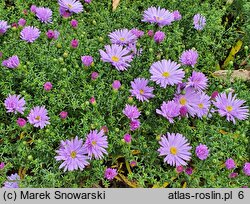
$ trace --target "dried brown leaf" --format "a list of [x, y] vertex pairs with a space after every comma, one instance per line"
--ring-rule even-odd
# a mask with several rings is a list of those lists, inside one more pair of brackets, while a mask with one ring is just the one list
[[[232, 82], [236, 79], [238, 78], [243, 80], [244, 81], [250, 80], [250, 71], [241, 69], [240, 70], [236, 70], [232, 71], [230, 79], [231, 83]], [[226, 70], [218, 70], [213, 73], [214, 76], [219, 78], [226, 79], [227, 77], [227, 75], [228, 71]]]
[[120, 2], [120, 0], [111, 0], [114, 2], [112, 3], [113, 11], [115, 11], [116, 10]]

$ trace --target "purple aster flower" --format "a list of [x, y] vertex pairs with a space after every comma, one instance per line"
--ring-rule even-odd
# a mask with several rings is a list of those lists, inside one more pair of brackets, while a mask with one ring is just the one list
[[42, 7], [37, 7], [36, 10], [36, 15], [41, 22], [46, 23], [50, 23], [52, 20], [52, 10], [48, 8]]
[[53, 39], [55, 36], [55, 34], [53, 30], [48, 30], [46, 33], [46, 34], [49, 39]]
[[36, 8], [38, 8], [34, 5], [31, 5], [30, 10], [31, 12], [35, 14], [36, 12]]
[[0, 165], [0, 170], [4, 168], [5, 167], [5, 163], [3, 162], [1, 162]]
[[177, 166], [176, 169], [177, 173], [182, 173], [184, 171], [184, 167], [181, 165], [179, 166]]
[[40, 30], [38, 28], [31, 26], [27, 26], [25, 27], [24, 27], [20, 34], [21, 39], [26, 41], [30, 43], [34, 42], [40, 35]]
[[43, 85], [44, 89], [44, 90], [49, 91], [51, 90], [53, 86], [51, 82], [47, 82]]
[[181, 20], [182, 17], [179, 11], [178, 10], [174, 10], [176, 11], [172, 11], [174, 12], [172, 13], [174, 17], [174, 21], [178, 21]]
[[130, 123], [130, 130], [133, 131], [134, 131], [140, 127], [140, 121], [137, 119], [132, 119]]
[[131, 83], [132, 89], [130, 91], [133, 97], [134, 95], [138, 100], [144, 102], [142, 101], [147, 101], [148, 103], [148, 99], [153, 98], [154, 96], [153, 92], [154, 88], [147, 86], [148, 82], [148, 80], [143, 78], [137, 78], [132, 81]]
[[183, 117], [187, 117], [188, 111], [187, 107], [186, 106], [182, 106], [181, 108], [180, 106], [180, 116]]
[[206, 21], [205, 17], [200, 14], [196, 14], [193, 18], [194, 29], [195, 28], [197, 30], [203, 30], [204, 26], [206, 25]]
[[125, 114], [130, 120], [135, 119], [136, 119], [140, 116], [140, 112], [136, 106], [126, 104], [126, 106], [123, 110], [123, 114]]
[[91, 56], [81, 56], [81, 60], [84, 65], [88, 67], [89, 66], [93, 63], [93, 57]]
[[187, 143], [187, 139], [185, 137], [178, 133], [168, 133], [167, 131], [167, 137], [164, 135], [162, 136], [160, 142], [158, 143], [162, 146], [158, 149], [158, 151], [160, 154], [160, 156], [167, 156], [164, 158], [164, 162], [166, 162], [172, 166], [178, 166], [183, 165], [183, 166], [187, 165], [186, 161], [188, 161], [191, 159], [191, 155], [190, 151], [192, 147]]
[[249, 111], [248, 106], [242, 106], [245, 102], [244, 100], [240, 100], [236, 98], [236, 95], [232, 96], [232, 94], [233, 93], [229, 92], [228, 96], [224, 93], [220, 94], [216, 97], [216, 101], [213, 102], [214, 105], [218, 108], [218, 112], [220, 115], [221, 116], [226, 116], [227, 120], [227, 121], [231, 121], [235, 124], [236, 123], [235, 119], [242, 120], [243, 120], [247, 119], [249, 115]]
[[80, 1], [76, 0], [58, 0], [58, 2], [61, 8], [67, 11], [75, 13], [79, 13], [83, 11], [83, 6]]
[[243, 170], [244, 174], [248, 176], [250, 176], [250, 163], [248, 162], [247, 161], [244, 165]]
[[190, 167], [189, 167], [187, 168], [186, 168], [185, 172], [187, 173], [185, 174], [192, 175], [193, 171], [194, 170]]
[[180, 58], [181, 63], [184, 65], [190, 66], [194, 67], [194, 66], [197, 62], [198, 56], [198, 52], [196, 50], [190, 49], [191, 50], [187, 50], [183, 52]]
[[132, 28], [134, 29], [131, 29], [131, 32], [138, 38], [139, 38], [144, 35], [144, 32], [136, 28]]
[[38, 107], [40, 106], [37, 106], [32, 109], [31, 110], [27, 118], [29, 122], [29, 123], [34, 125], [34, 127], [40, 127], [42, 129], [48, 124], [49, 124], [51, 123], [47, 120], [51, 119], [47, 116], [47, 111], [44, 106]]
[[118, 174], [116, 169], [111, 168], [107, 168], [104, 173], [104, 177], [109, 180], [113, 180], [117, 174]]
[[173, 100], [180, 104], [181, 107], [185, 106], [186, 107], [189, 114], [193, 117], [197, 112], [197, 110], [196, 109], [200, 101], [200, 95], [192, 88], [189, 87], [185, 89], [184, 94], [177, 94]]
[[92, 72], [91, 75], [91, 79], [93, 80], [97, 79], [98, 75], [99, 76], [98, 72]]
[[106, 154], [107, 156], [108, 152], [107, 153], [106, 148], [108, 148], [108, 145], [107, 136], [104, 135], [104, 131], [102, 129], [98, 134], [97, 130], [92, 130], [94, 131], [90, 131], [90, 132], [87, 136], [86, 140], [84, 144], [84, 148], [88, 151], [87, 152], [88, 155], [91, 159], [93, 155], [95, 159], [101, 159], [105, 156], [102, 154]]
[[214, 100], [219, 94], [219, 92], [218, 91], [214, 91], [211, 95], [211, 99]]
[[236, 178], [238, 175], [238, 173], [233, 172], [231, 173], [230, 173], [228, 177], [231, 178]]
[[26, 120], [23, 118], [18, 118], [17, 121], [16, 121], [19, 127], [24, 127], [26, 124]]
[[202, 91], [206, 89], [208, 85], [208, 80], [206, 76], [201, 72], [192, 71], [192, 76], [188, 78], [187, 87], [192, 87], [196, 90], [198, 91]]
[[19, 18], [18, 25], [23, 27], [24, 26], [26, 25], [26, 20], [22, 18], [20, 20]]
[[225, 161], [225, 165], [228, 170], [233, 169], [236, 167], [235, 161], [231, 158], [230, 158]]
[[105, 52], [102, 50], [100, 50], [101, 58], [102, 61], [105, 62], [109, 62], [119, 71], [123, 71], [128, 69], [126, 68], [130, 66], [129, 62], [133, 61], [132, 60], [132, 56], [128, 54], [131, 52], [127, 49], [115, 44], [110, 45], [106, 45], [105, 48], [106, 52]]
[[154, 7], [151, 7], [144, 11], [143, 19], [142, 21], [144, 22], [155, 23], [162, 27], [166, 25], [172, 25], [170, 24], [174, 21], [174, 17], [172, 13], [165, 9], [163, 8], [162, 10], [159, 6], [158, 8]]
[[160, 84], [161, 87], [166, 88], [167, 85], [172, 85], [172, 86], [176, 84], [181, 83], [185, 75], [185, 71], [184, 73], [183, 69], [179, 69], [180, 65], [173, 61], [169, 60], [162, 60], [160, 61], [154, 62], [151, 66], [149, 72], [150, 70], [151, 76], [151, 80], [156, 82], [156, 84]]
[[156, 108], [156, 113], [160, 114], [161, 115], [167, 119], [170, 123], [174, 123], [174, 117], [177, 117], [179, 115], [180, 109], [180, 105], [174, 101], [168, 101], [166, 104], [165, 100], [161, 106], [161, 110], [157, 109]]
[[79, 44], [78, 40], [77, 39], [73, 39], [71, 42], [71, 47], [73, 48], [77, 48]]
[[123, 138], [126, 143], [130, 143], [132, 138], [130, 134], [126, 133], [128, 134], [125, 134]]
[[23, 97], [22, 99], [20, 95], [12, 95], [8, 94], [10, 95], [5, 99], [4, 103], [5, 107], [7, 110], [7, 112], [14, 112], [16, 115], [18, 111], [20, 113], [22, 114], [25, 109], [25, 107], [24, 107], [26, 102], [25, 101]]
[[2, 62], [2, 66], [4, 66], [8, 68], [17, 68], [19, 65], [20, 64], [18, 56], [15, 55], [3, 61]]
[[70, 23], [73, 28], [77, 28], [78, 26], [78, 21], [74, 19], [72, 19]]
[[59, 114], [61, 119], [66, 119], [68, 115], [68, 112], [64, 111], [61, 111], [63, 112], [59, 112], [61, 113]]
[[197, 157], [201, 160], [203, 160], [207, 159], [207, 158], [209, 154], [209, 150], [207, 146], [203, 144], [199, 144], [196, 148], [195, 152]]
[[59, 170], [60, 169], [64, 167], [64, 172], [68, 170], [69, 171], [78, 170], [78, 167], [81, 171], [82, 170], [90, 163], [86, 160], [89, 158], [85, 155], [87, 153], [85, 148], [83, 147], [83, 143], [82, 139], [78, 139], [77, 135], [75, 138], [70, 140], [62, 141], [61, 142], [59, 150], [56, 150], [58, 156], [55, 156], [56, 161], [61, 161], [62, 159], [63, 163], [59, 166]]
[[154, 35], [154, 31], [153, 30], [149, 30], [147, 34], [148, 34], [149, 37], [153, 37]]
[[19, 188], [19, 183], [18, 183], [20, 179], [20, 177], [16, 172], [15, 174], [11, 174], [11, 175], [7, 177], [7, 181], [4, 182], [4, 184], [3, 188]]
[[112, 88], [115, 90], [118, 90], [121, 86], [121, 84], [119, 80], [114, 80], [112, 84]]
[[84, 0], [85, 3], [90, 4], [92, 0]]
[[4, 34], [8, 29], [9, 27], [10, 29], [10, 27], [7, 22], [8, 21], [0, 20], [0, 36]]
[[54, 34], [55, 34], [54, 38], [55, 40], [58, 39], [58, 38], [60, 34], [60, 32], [56, 30], [54, 30]]
[[60, 14], [63, 18], [67, 18], [71, 16], [72, 14], [73, 13], [69, 11], [61, 7], [60, 6], [59, 11]]
[[136, 35], [133, 34], [131, 30], [125, 29], [119, 29], [109, 34], [110, 39], [113, 45], [114, 44], [123, 45], [127, 45], [131, 43], [134, 43], [137, 39]]
[[165, 38], [165, 33], [161, 31], [157, 31], [154, 35], [154, 41], [157, 43], [161, 43]]
[[206, 115], [208, 114], [210, 106], [211, 105], [210, 98], [206, 93], [202, 92], [198, 93], [197, 93], [199, 97], [198, 98], [198, 104], [196, 104], [196, 108], [195, 108], [197, 116], [197, 117], [201, 118]]

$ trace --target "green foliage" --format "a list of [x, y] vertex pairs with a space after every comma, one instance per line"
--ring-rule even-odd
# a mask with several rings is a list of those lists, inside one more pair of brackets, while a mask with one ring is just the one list
[[[246, 100], [249, 106], [250, 100], [249, 90], [250, 85], [241, 81], [229, 83], [213, 78], [212, 74], [227, 57], [229, 50], [242, 35], [237, 30], [239, 21], [244, 28], [246, 33], [250, 33], [249, 21], [248, 17], [250, 6], [245, 0], [243, 4], [228, 4], [220, 0], [207, 0], [203, 1], [183, 0], [160, 1], [154, 0], [128, 0], [122, 1], [116, 11], [112, 13], [112, 2], [108, 0], [93, 0], [91, 4], [84, 6], [84, 12], [65, 20], [59, 16], [57, 1], [44, 1], [22, 0], [18, 1], [0, 1], [0, 19], [6, 20], [10, 23], [16, 22], [21, 18], [25, 18], [28, 25], [38, 26], [42, 34], [35, 42], [29, 45], [25, 42], [21, 41], [19, 35], [22, 28], [8, 30], [6, 34], [0, 37], [0, 51], [4, 53], [1, 61], [17, 53], [22, 65], [16, 69], [8, 69], [1, 66], [0, 73], [0, 162], [4, 161], [6, 165], [5, 169], [0, 171], [0, 184], [4, 183], [6, 176], [25, 168], [26, 173], [21, 182], [21, 187], [91, 187], [99, 185], [107, 187], [125, 187], [129, 185], [116, 180], [112, 182], [105, 180], [103, 175], [106, 167], [114, 166], [131, 181], [137, 182], [138, 187], [151, 187], [155, 184], [162, 186], [165, 182], [169, 182], [169, 187], [182, 187], [183, 183], [187, 181], [187, 187], [240, 187], [249, 184], [249, 180], [242, 172], [242, 165], [249, 160], [249, 121], [237, 122], [236, 126], [215, 114], [213, 118], [176, 120], [175, 124], [170, 124], [166, 119], [156, 114], [155, 110], [165, 101], [172, 100], [176, 87], [159, 88], [155, 83], [150, 82], [150, 86], [154, 86], [156, 97], [146, 103], [138, 102], [135, 98], [132, 102], [141, 110], [140, 120], [142, 124], [140, 129], [132, 133], [132, 144], [127, 144], [122, 141], [123, 135], [129, 131], [129, 120], [121, 113], [128, 101], [130, 85], [130, 81], [138, 77], [150, 78], [149, 69], [152, 63], [158, 60], [167, 59], [178, 61], [181, 54], [184, 50], [195, 48], [199, 54], [199, 60], [194, 70], [203, 72], [209, 77], [210, 85], [208, 91], [209, 95], [215, 90], [222, 92], [229, 88], [233, 88], [240, 98]], [[64, 172], [58, 169], [60, 163], [54, 159], [61, 140], [69, 139], [77, 135], [84, 140], [91, 129], [99, 129], [104, 125], [108, 127], [109, 155], [103, 160], [91, 161], [91, 165], [82, 171]], [[141, 29], [146, 34], [138, 41], [143, 51], [142, 55], [133, 60], [129, 69], [123, 72], [119, 72], [108, 63], [100, 62], [99, 50], [109, 43], [108, 33], [115, 29], [126, 28], [131, 29], [135, 27]], [[158, 156], [159, 136], [167, 132], [178, 132], [186, 136], [192, 147], [192, 160], [189, 165], [195, 170], [191, 177], [184, 173], [178, 175], [174, 167], [164, 164], [163, 158]], [[25, 98], [27, 107], [23, 116], [27, 116], [32, 107], [44, 105], [48, 111], [51, 124], [42, 129], [38, 129], [29, 124], [22, 128], [18, 127], [16, 120], [21, 115], [7, 114], [3, 103], [8, 94], [20, 94]], [[151, 6], [162, 6], [172, 11], [178, 9], [182, 15], [182, 20], [160, 29], [155, 26], [141, 22], [143, 11]], [[22, 10], [29, 9], [34, 2], [39, 6], [50, 7], [53, 11], [53, 24], [41, 24], [32, 13], [25, 15]], [[233, 157], [237, 164], [238, 177], [234, 179], [227, 178], [230, 172], [222, 166], [228, 157]], [[206, 144], [210, 150], [210, 155], [206, 161], [199, 160], [195, 155], [195, 147], [201, 143]], [[193, 28], [193, 17], [196, 13], [200, 13], [206, 17], [207, 23], [205, 29], [199, 32]], [[155, 31], [159, 29], [166, 33], [166, 40], [158, 46], [146, 33], [150, 29]], [[91, 55], [94, 59], [94, 65], [87, 69], [83, 67], [80, 59], [81, 55]], [[50, 29], [61, 31], [57, 41], [47, 41], [46, 32]], [[121, 80], [122, 88], [117, 92], [113, 91], [111, 85], [114, 80]], [[43, 84], [49, 80], [53, 85], [53, 89], [49, 92], [43, 91]], [[124, 162], [137, 161], [137, 166], [132, 168], [129, 174]], [[75, 49], [70, 48], [70, 41], [75, 38], [79, 40], [79, 47]], [[78, 29], [72, 29], [69, 22], [73, 18], [79, 21]], [[70, 114], [66, 120], [60, 119], [59, 113], [64, 110]], [[93, 81], [90, 76], [93, 71], [99, 72], [99, 77]], [[234, 16], [234, 8], [241, 9], [243, 15]], [[88, 102], [93, 95], [98, 105], [94, 106]], [[192, 71], [186, 67], [186, 79], [190, 76]], [[226, 24], [225, 19], [230, 13], [231, 17]], [[240, 59], [246, 58], [245, 54], [241, 53]], [[132, 150], [138, 150], [138, 154], [133, 154]], [[222, 135], [221, 130], [227, 133]]]

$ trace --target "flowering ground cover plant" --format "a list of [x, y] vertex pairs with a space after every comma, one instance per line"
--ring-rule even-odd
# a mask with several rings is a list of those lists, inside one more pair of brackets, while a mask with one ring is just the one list
[[[151, 0], [122, 1], [116, 10], [112, 12], [112, 1], [81, 0], [36, 1], [1, 1], [0, 6], [0, 169], [0, 185], [4, 188], [43, 187], [144, 187], [148, 188], [173, 187], [250, 187], [249, 179], [250, 173], [249, 121], [250, 87], [249, 81], [230, 80], [230, 71], [244, 67], [239, 65], [249, 54], [249, 31], [247, 14], [250, 9], [249, 2], [242, 0], [240, 5], [236, 2], [215, 0], [197, 1], [188, 0], [178, 1], [161, 1]], [[221, 68], [229, 70], [226, 80], [216, 78], [212, 73]], [[236, 51], [233, 55], [228, 55], [232, 46]], [[242, 45], [238, 47], [233, 46], [240, 41]]]

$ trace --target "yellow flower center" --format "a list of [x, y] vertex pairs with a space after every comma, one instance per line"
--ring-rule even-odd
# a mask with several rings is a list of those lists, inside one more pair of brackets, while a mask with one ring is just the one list
[[121, 37], [123, 38], [120, 38], [121, 41], [125, 41], [125, 38]]
[[178, 154], [177, 153], [177, 148], [175, 147], [171, 147], [170, 149], [170, 153], [174, 155]]
[[71, 9], [74, 7], [70, 4], [68, 4], [68, 7]]
[[227, 106], [226, 109], [229, 113], [230, 112], [233, 110], [233, 107], [231, 106]]
[[73, 157], [73, 159], [76, 158], [76, 152], [74, 151], [72, 151], [70, 155], [72, 159]]
[[91, 143], [94, 147], [97, 143], [96, 141], [92, 141]]
[[157, 16], [156, 19], [158, 21], [163, 20], [163, 18]]
[[39, 116], [35, 117], [35, 120], [40, 120], [41, 118], [42, 117]]
[[198, 107], [201, 109], [205, 106], [201, 103], [197, 105], [199, 106]]
[[186, 105], [187, 102], [185, 98], [181, 98], [179, 101], [181, 105]]
[[116, 56], [112, 56], [111, 60], [112, 58], [112, 61], [117, 62], [119, 61], [119, 58]]
[[170, 75], [170, 73], [168, 72], [163, 72], [162, 75], [163, 77], [168, 78]]
[[139, 94], [144, 94], [144, 90], [141, 89], [139, 92], [141, 93]]

